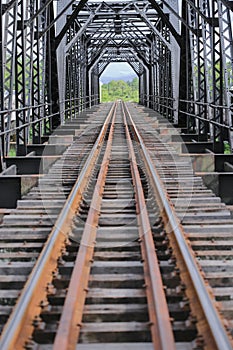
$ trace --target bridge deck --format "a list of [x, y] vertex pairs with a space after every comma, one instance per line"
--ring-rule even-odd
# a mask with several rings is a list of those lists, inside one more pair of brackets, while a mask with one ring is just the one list
[[[164, 118], [150, 109], [134, 104], [117, 102], [116, 105], [104, 104], [61, 126], [51, 137], [44, 149], [45, 159], [40, 153], [39, 160], [48, 163], [36, 177], [37, 184], [29, 187], [18, 201], [16, 209], [3, 210], [0, 231], [0, 323], [2, 335], [0, 342], [1, 349], [26, 347], [32, 349], [67, 348], [78, 343], [77, 349], [131, 349], [139, 347], [143, 349], [191, 349], [198, 345], [202, 349], [231, 349], [233, 328], [232, 277], [233, 219], [229, 206], [207, 186], [207, 175], [214, 166], [213, 153], [189, 153], [179, 129], [175, 128]], [[50, 145], [64, 146], [65, 151], [58, 156], [48, 156]]]

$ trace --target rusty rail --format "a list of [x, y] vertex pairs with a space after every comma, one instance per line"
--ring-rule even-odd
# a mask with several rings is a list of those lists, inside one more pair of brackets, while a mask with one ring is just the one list
[[130, 163], [131, 165], [131, 170], [135, 192], [138, 225], [139, 227], [139, 232], [141, 243], [141, 247], [145, 278], [147, 299], [149, 305], [148, 309], [151, 327], [152, 340], [154, 349], [167, 350], [167, 349], [171, 350], [176, 348], [170, 317], [165, 295], [159, 266], [152, 235], [151, 227], [145, 201], [142, 185], [139, 173], [135, 154], [127, 123], [126, 116], [123, 109], [124, 117], [124, 121], [129, 152]]
[[[142, 158], [148, 173], [151, 187], [156, 195], [163, 221], [169, 231], [169, 240], [177, 257], [177, 265], [180, 269], [182, 279], [187, 288], [186, 293], [190, 301], [190, 307], [197, 320], [197, 327], [205, 341], [205, 349], [231, 350], [232, 346], [213, 300], [205, 284], [204, 278], [187, 242], [180, 222], [175, 212], [161, 180], [127, 107], [123, 103], [125, 128], [129, 153], [131, 170], [135, 192], [136, 209], [144, 272], [148, 308], [153, 345], [155, 349], [175, 349], [175, 344], [161, 277], [153, 240], [141, 182], [137, 165], [137, 161], [129, 131], [129, 125], [139, 146], [139, 153]], [[99, 136], [62, 211], [56, 223], [54, 228], [51, 232], [38, 260], [4, 329], [0, 342], [0, 349], [22, 349], [34, 330], [33, 321], [36, 316], [40, 314], [41, 308], [40, 302], [46, 298], [47, 292], [57, 266], [57, 260], [61, 255], [70, 231], [72, 221], [82, 199], [82, 193], [92, 173], [93, 167], [100, 152], [111, 118], [115, 119], [116, 104], [114, 104], [106, 120]], [[54, 345], [54, 349], [75, 349], [79, 335], [87, 286], [95, 243], [96, 232], [104, 184], [108, 168], [114, 124], [112, 122], [108, 141], [95, 189], [84, 232], [72, 275]]]
[[71, 227], [73, 217], [82, 199], [82, 193], [87, 183], [96, 160], [100, 152], [101, 148], [108, 126], [116, 107], [116, 103], [114, 103], [107, 116], [104, 124], [98, 137], [86, 162], [70, 194], [58, 218], [36, 263], [26, 284], [10, 317], [3, 331], [0, 341], [0, 347], [2, 350], [9, 349], [22, 349], [25, 345], [25, 341], [29, 338], [33, 331], [33, 319], [40, 313], [41, 307], [40, 302], [46, 297], [49, 284], [52, 280], [53, 274], [57, 266], [57, 259], [61, 256], [63, 247], [64, 247]]
[[[112, 126], [110, 132], [106, 152], [101, 167], [87, 219], [84, 230], [81, 245], [76, 260], [68, 290], [53, 348], [56, 350], [61, 348], [69, 350], [75, 349], [77, 344], [80, 330], [85, 299], [94, 248], [94, 243], [96, 236], [97, 226], [102, 192], [105, 180], [108, 164], [114, 127]], [[138, 215], [139, 235], [141, 242], [142, 257], [144, 261], [144, 268], [145, 280], [147, 287], [146, 291], [149, 308], [148, 309], [150, 318], [151, 332], [154, 349], [166, 350], [169, 349], [175, 349], [175, 342], [172, 330], [170, 318], [165, 296], [157, 258], [154, 245], [141, 182], [132, 143], [126, 122], [126, 118], [124, 118], [131, 168], [135, 191]]]
[[79, 335], [88, 284], [89, 277], [93, 255], [94, 249], [100, 209], [105, 180], [109, 162], [114, 128], [115, 112], [114, 113], [109, 134], [106, 148], [97, 180], [83, 233], [82, 238], [69, 285], [63, 309], [55, 339], [53, 348], [56, 349], [70, 350], [76, 348], [77, 342]]
[[187, 286], [192, 285], [192, 288], [187, 288], [187, 295], [189, 290], [192, 290], [189, 297], [192, 302], [190, 304], [193, 313], [197, 318], [197, 327], [201, 332], [208, 347], [205, 349], [232, 350], [232, 345], [230, 341], [220, 315], [217, 309], [214, 301], [206, 286], [205, 281], [198, 265], [191, 251], [185, 238], [182, 226], [167, 195], [166, 190], [155, 167], [154, 166], [148, 151], [141, 137], [126, 105], [124, 104], [125, 112], [130, 123], [135, 137], [140, 146], [141, 154], [143, 157], [150, 176], [151, 183], [155, 191], [162, 216], [165, 224], [171, 233], [171, 237], [174, 237], [175, 244], [179, 252], [179, 262], [177, 262], [183, 270], [183, 274]]

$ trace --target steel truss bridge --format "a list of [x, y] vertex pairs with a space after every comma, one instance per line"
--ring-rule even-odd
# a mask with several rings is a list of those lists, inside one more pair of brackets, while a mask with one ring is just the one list
[[41, 144], [53, 130], [68, 119], [77, 118], [80, 112], [100, 102], [99, 78], [110, 62], [127, 62], [139, 77], [140, 104], [154, 109], [188, 134], [195, 134], [196, 140], [213, 142], [215, 152], [223, 153], [225, 144], [233, 148], [233, 131], [232, 127], [233, 115], [233, 81], [232, 0], [131, 0], [127, 1], [23, 0], [0, 0], [1, 20], [0, 91], [1, 115], [1, 170], [5, 167], [5, 159], [9, 152], [11, 136], [16, 138], [16, 155], [23, 156], [27, 154], [28, 143]]
[[[233, 185], [233, 0], [79, 0], [0, 0], [1, 17], [0, 54], [0, 344], [0, 350], [102, 349], [129, 350], [233, 350]], [[100, 104], [100, 77], [111, 62], [126, 62], [139, 77], [139, 104], [120, 100]]]

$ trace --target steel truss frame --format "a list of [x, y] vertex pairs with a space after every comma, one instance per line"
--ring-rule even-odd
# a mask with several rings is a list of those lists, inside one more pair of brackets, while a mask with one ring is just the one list
[[52, 44], [55, 37], [55, 33], [52, 27], [49, 33], [41, 36], [41, 34], [54, 18], [52, 1], [22, 0], [16, 0], [5, 4], [1, 4], [1, 31], [0, 35], [1, 41], [1, 104], [1, 162], [0, 169], [4, 167], [4, 157], [8, 155], [10, 147], [10, 138], [15, 138], [17, 147], [16, 148], [17, 155], [26, 155], [27, 151], [27, 146], [30, 137], [32, 143], [41, 143], [42, 136], [50, 133], [53, 126], [59, 124], [59, 120], [58, 110], [56, 106], [58, 98], [58, 89], [55, 75], [56, 67], [56, 61], [54, 67], [54, 58]]
[[186, 54], [187, 62], [190, 58], [189, 66], [192, 72], [192, 76], [190, 76], [187, 66], [185, 75], [188, 82], [186, 86], [186, 94], [182, 96], [186, 102], [186, 107], [182, 106], [181, 108], [187, 116], [187, 132], [196, 133], [200, 139], [213, 140], [215, 152], [224, 152], [224, 142], [229, 143], [232, 150], [233, 146], [232, 130], [233, 110], [232, 106], [233, 98], [233, 52], [232, 29], [232, 1], [212, 0], [186, 0], [183, 4], [183, 17], [185, 13], [187, 21], [182, 27], [186, 26], [186, 38], [185, 47], [190, 50]]
[[75, 118], [85, 108], [100, 102], [99, 79], [107, 65], [112, 62], [128, 62], [139, 77], [140, 103], [150, 107], [167, 117], [170, 121], [184, 128], [187, 133], [196, 133], [200, 140], [213, 140], [215, 151], [223, 152], [225, 141], [233, 147], [233, 107], [233, 78], [232, 1], [222, 0], [181, 0], [182, 12], [179, 13], [179, 0], [112, 1], [64, 0], [15, 0], [4, 3], [0, 0], [1, 20], [0, 44], [2, 48], [0, 58], [1, 150], [0, 171], [4, 166], [4, 159], [9, 152], [11, 139], [16, 137], [17, 155], [26, 155], [28, 142], [41, 143], [50, 132], [67, 118]]
[[[180, 41], [180, 36], [178, 33], [178, 19], [171, 13], [171, 21], [167, 21], [169, 10], [167, 7], [163, 13], [163, 19], [160, 18], [156, 10], [161, 8], [161, 2], [149, 1], [140, 2], [138, 1], [128, 1], [128, 3], [111, 3], [105, 2], [101, 3], [86, 3], [80, 12], [78, 18], [80, 26], [73, 38], [66, 38], [66, 44], [64, 48], [66, 55], [84, 33], [88, 44], [87, 58], [88, 72], [91, 68], [92, 73], [88, 74], [88, 92], [95, 95], [99, 89], [95, 87], [97, 74], [94, 74], [93, 65], [99, 63], [110, 62], [108, 52], [111, 52], [112, 61], [123, 61], [128, 62], [132, 61], [131, 54], [133, 48], [134, 62], [136, 54], [136, 61], [143, 66], [143, 73], [139, 76], [140, 84], [140, 102], [149, 106], [154, 106], [158, 111], [163, 112], [168, 116], [171, 121], [178, 121], [178, 98], [177, 93], [179, 90], [178, 86], [179, 76], [179, 46], [176, 40]], [[152, 94], [152, 86], [155, 91], [154, 75], [153, 72], [159, 70], [160, 75], [156, 88], [158, 95]], [[160, 82], [162, 75], [167, 77], [166, 83], [162, 86]], [[174, 8], [178, 9], [177, 1], [170, 0]], [[155, 41], [159, 43], [159, 49], [151, 44], [156, 42]], [[174, 33], [175, 39], [170, 35], [170, 31]], [[101, 61], [98, 60], [101, 54]]]

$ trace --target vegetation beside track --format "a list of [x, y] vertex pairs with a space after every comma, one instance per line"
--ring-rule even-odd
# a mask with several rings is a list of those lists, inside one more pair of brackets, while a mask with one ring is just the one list
[[138, 78], [135, 78], [131, 81], [126, 82], [122, 80], [113, 80], [108, 83], [101, 86], [101, 102], [109, 102], [114, 101], [117, 99], [121, 99], [125, 101], [139, 102], [139, 82]]

